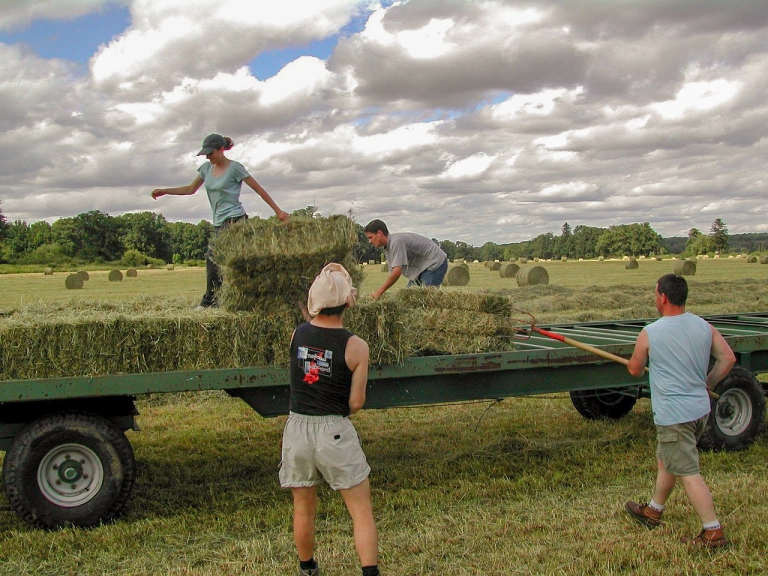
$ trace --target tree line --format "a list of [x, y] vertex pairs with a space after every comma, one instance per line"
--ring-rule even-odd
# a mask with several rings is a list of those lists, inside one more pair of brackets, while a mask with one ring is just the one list
[[[168, 222], [162, 215], [151, 212], [132, 213], [115, 216], [93, 209], [72, 217], [62, 218], [51, 224], [43, 220], [28, 224], [20, 219], [9, 223], [0, 210], [0, 263], [25, 264], [57, 264], [122, 262], [128, 265], [141, 265], [151, 263], [176, 263], [199, 264], [203, 261], [214, 227], [204, 219], [197, 224], [182, 222]], [[547, 231], [528, 241], [513, 243], [487, 242], [479, 247], [460, 241], [433, 239], [446, 253], [450, 259], [462, 258], [468, 260], [511, 260], [519, 258], [561, 259], [661, 255], [668, 252], [663, 239], [648, 222], [618, 225], [605, 228], [578, 225], [574, 228], [567, 222], [562, 225], [559, 236]], [[712, 224], [708, 235], [695, 228], [690, 230], [681, 255], [690, 256], [713, 252], [727, 252], [729, 237], [727, 226], [719, 217]], [[363, 232], [363, 226], [358, 223], [358, 239], [354, 252], [359, 262], [380, 261], [380, 251], [369, 244]], [[314, 206], [293, 211], [292, 216], [318, 216]]]

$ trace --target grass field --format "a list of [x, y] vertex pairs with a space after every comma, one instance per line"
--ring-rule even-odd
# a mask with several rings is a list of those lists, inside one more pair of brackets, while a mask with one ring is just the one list
[[[736, 453], [707, 453], [702, 456], [703, 470], [734, 546], [726, 551], [688, 551], [677, 539], [699, 531], [695, 514], [679, 489], [670, 500], [664, 527], [650, 532], [632, 523], [621, 509], [626, 499], [649, 499], [655, 473], [654, 438], [649, 402], [641, 399], [633, 412], [619, 422], [591, 422], [580, 417], [564, 394], [506, 400], [491, 407], [486, 403], [360, 412], [354, 419], [371, 465], [374, 507], [380, 534], [381, 568], [388, 575], [580, 574], [717, 575], [768, 573], [768, 472], [768, 439], [764, 433], [750, 449]], [[128, 432], [138, 462], [138, 477], [127, 513], [115, 523], [88, 530], [37, 531], [20, 522], [0, 495], [0, 575], [289, 575], [297, 573], [291, 531], [291, 496], [277, 486], [277, 473], [283, 418], [262, 419], [241, 402], [219, 393], [206, 393], [142, 397], [139, 402], [141, 432]], [[635, 315], [652, 310], [652, 287], [659, 275], [671, 271], [671, 262], [640, 261], [639, 270], [625, 270], [623, 262], [545, 262], [551, 286], [520, 289], [478, 264], [471, 265], [470, 289], [509, 289], [516, 301], [545, 321], [588, 315]], [[94, 272], [82, 291], [64, 290], [64, 275], [2, 275], [0, 281], [6, 309], [32, 302], [77, 299], [123, 299], [145, 294], [187, 297], [193, 306], [203, 291], [203, 269], [139, 271], [139, 277], [109, 284], [105, 272]], [[768, 266], [724, 259], [701, 261], [692, 285], [691, 307], [701, 312], [729, 311], [734, 306], [768, 310]], [[349, 520], [337, 494], [322, 490], [318, 522], [318, 558], [327, 576], [359, 574]], [[375, 289], [385, 276], [377, 267], [367, 267], [362, 293]]]

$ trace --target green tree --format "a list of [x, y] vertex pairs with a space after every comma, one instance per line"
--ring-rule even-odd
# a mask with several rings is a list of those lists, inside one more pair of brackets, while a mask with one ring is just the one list
[[29, 225], [24, 221], [16, 219], [13, 223], [5, 227], [3, 236], [2, 249], [2, 260], [7, 261], [14, 262], [24, 256], [30, 249], [30, 238]]
[[76, 256], [86, 261], [115, 261], [120, 259], [124, 251], [120, 236], [120, 228], [116, 219], [103, 212], [95, 210], [75, 215], [74, 221], [79, 241]]
[[723, 253], [728, 251], [728, 239], [729, 237], [727, 225], [718, 217], [712, 224], [710, 230], [710, 237], [713, 250]]
[[181, 262], [189, 260], [204, 260], [205, 256], [213, 229], [213, 225], [206, 221], [202, 221], [197, 224], [182, 222], [172, 222], [167, 224], [166, 231], [168, 235], [169, 249], [173, 257], [177, 256], [176, 260]]
[[573, 231], [573, 246], [574, 258], [584, 258], [588, 259], [597, 257], [599, 254], [597, 250], [597, 243], [599, 238], [606, 229], [581, 225], [577, 225]]
[[173, 254], [170, 243], [166, 219], [162, 215], [147, 211], [139, 213], [130, 213], [117, 217], [121, 233], [121, 241], [125, 250], [135, 250], [149, 257], [162, 259], [166, 262], [170, 262]]
[[688, 256], [696, 256], [696, 255], [708, 253], [712, 248], [711, 238], [704, 235], [698, 228], [691, 228], [688, 234], [688, 238], [683, 255]]

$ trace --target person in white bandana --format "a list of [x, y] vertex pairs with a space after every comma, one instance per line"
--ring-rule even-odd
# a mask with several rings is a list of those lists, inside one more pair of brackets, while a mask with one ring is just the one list
[[324, 480], [335, 490], [340, 492], [352, 519], [355, 547], [361, 563], [363, 576], [378, 576], [378, 535], [373, 515], [369, 479], [370, 470], [358, 435], [348, 416], [362, 409], [365, 402], [369, 357], [368, 344], [343, 327], [343, 312], [354, 304], [357, 292], [347, 271], [337, 263], [327, 264], [315, 279], [309, 291], [307, 307], [311, 320], [299, 326], [292, 336], [290, 352], [290, 413], [283, 433], [282, 460], [279, 475], [281, 487], [291, 489], [294, 503], [294, 540], [299, 558], [301, 575], [314, 576], [321, 574], [314, 556], [315, 538], [315, 518], [318, 500], [317, 488]]

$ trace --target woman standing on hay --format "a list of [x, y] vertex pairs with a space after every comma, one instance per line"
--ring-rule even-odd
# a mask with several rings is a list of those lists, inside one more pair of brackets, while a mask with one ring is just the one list
[[[204, 183], [213, 214], [214, 235], [228, 225], [248, 217], [239, 198], [243, 181], [254, 190], [274, 211], [279, 220], [286, 221], [289, 216], [287, 212], [283, 211], [266, 191], [239, 162], [228, 159], [223, 153], [235, 146], [232, 139], [215, 133], [207, 136], [198, 155], [205, 155], [208, 160], [198, 168], [198, 174], [190, 185], [173, 188], [156, 189], [151, 192], [153, 199], [166, 195], [193, 195]], [[217, 306], [216, 293], [222, 284], [218, 267], [211, 259], [211, 249], [206, 252], [206, 272], [207, 288], [198, 308]]]

